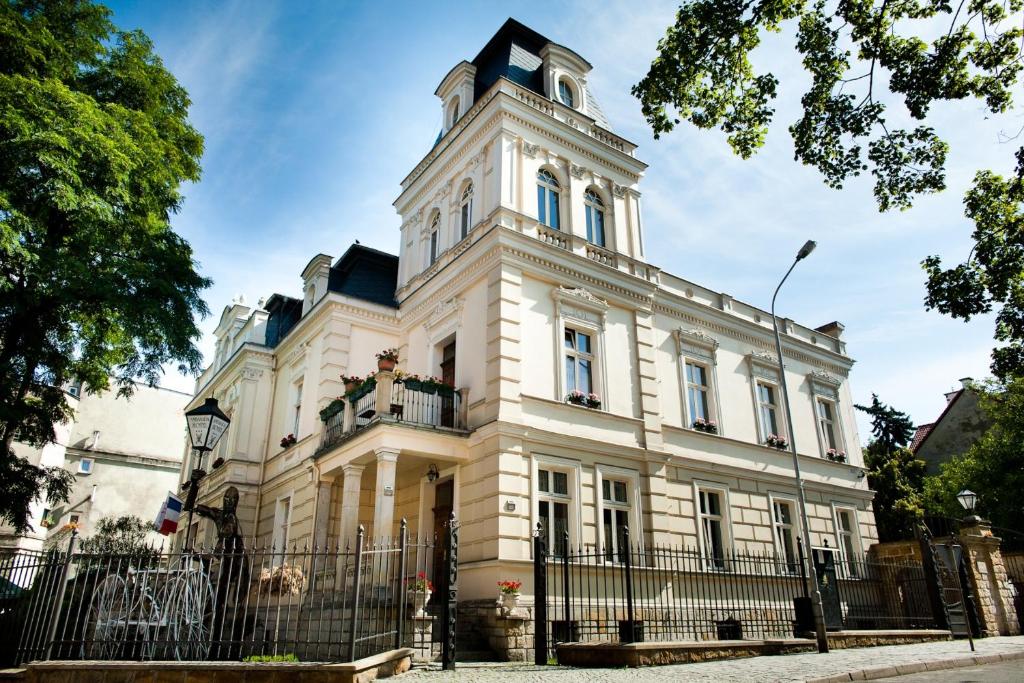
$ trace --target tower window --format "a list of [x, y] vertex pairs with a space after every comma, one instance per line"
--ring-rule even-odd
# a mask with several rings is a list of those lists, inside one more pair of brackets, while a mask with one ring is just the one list
[[440, 217], [439, 213], [435, 212], [431, 221], [430, 230], [429, 263], [432, 264], [437, 260], [439, 249], [439, 227]]
[[538, 218], [541, 223], [557, 230], [559, 229], [559, 209], [560, 187], [553, 174], [545, 169], [541, 169], [537, 175]]
[[461, 197], [460, 224], [460, 240], [465, 238], [468, 234], [472, 223], [473, 193], [473, 184], [468, 184]]
[[458, 120], [461, 114], [460, 107], [460, 100], [458, 96], [455, 96], [451, 101], [448, 108], [448, 126], [449, 130], [454, 127], [455, 124]]
[[567, 81], [569, 80], [563, 78], [558, 82], [559, 99], [567, 106], [575, 109], [575, 97], [572, 85]]
[[585, 192], [584, 198], [586, 219], [587, 240], [598, 246], [605, 247], [604, 211], [604, 207], [603, 202], [597, 193], [590, 189]]

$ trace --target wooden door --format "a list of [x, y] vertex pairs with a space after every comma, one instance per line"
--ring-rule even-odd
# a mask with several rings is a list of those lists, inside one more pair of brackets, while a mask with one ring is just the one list
[[445, 590], [445, 574], [444, 576], [447, 526], [453, 507], [454, 482], [452, 478], [436, 483], [434, 490], [433, 525], [435, 543], [433, 551], [432, 580], [434, 587], [433, 601], [441, 600], [438, 596]]
[[[455, 350], [455, 342], [454, 340], [443, 348], [442, 355], [442, 360], [440, 365], [441, 371], [441, 379], [447, 384], [454, 386], [455, 382], [455, 371], [456, 367]], [[439, 396], [440, 400], [440, 408], [441, 426], [448, 427], [454, 427], [455, 421], [455, 400], [454, 396]]]

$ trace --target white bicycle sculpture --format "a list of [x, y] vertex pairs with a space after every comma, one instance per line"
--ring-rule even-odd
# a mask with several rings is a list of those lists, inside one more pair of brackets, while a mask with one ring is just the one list
[[125, 574], [109, 574], [96, 586], [91, 600], [82, 655], [88, 659], [143, 659], [172, 658], [180, 661], [205, 659], [209, 655], [211, 635], [209, 614], [213, 612], [214, 590], [207, 571], [198, 557], [183, 557], [179, 569], [141, 569], [129, 568]]

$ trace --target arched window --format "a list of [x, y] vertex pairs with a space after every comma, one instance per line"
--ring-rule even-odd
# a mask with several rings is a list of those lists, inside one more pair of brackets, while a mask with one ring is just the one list
[[559, 229], [559, 184], [553, 175], [546, 168], [538, 171], [537, 178], [538, 218], [541, 223], [555, 229]]
[[439, 230], [440, 216], [439, 212], [435, 211], [431, 219], [429, 235], [430, 235], [429, 259], [429, 263], [432, 264], [437, 260], [439, 253]]
[[605, 247], [604, 205], [599, 195], [593, 189], [587, 189], [584, 196], [585, 204], [586, 222], [587, 240], [596, 245]]
[[559, 80], [558, 84], [559, 98], [565, 105], [575, 109], [575, 98], [573, 88], [567, 79], [564, 78]]
[[454, 127], [460, 116], [460, 99], [457, 95], [450, 102], [448, 110], [448, 126], [449, 130]]
[[466, 238], [471, 227], [472, 223], [473, 189], [472, 182], [465, 189], [461, 197], [460, 222], [460, 240]]

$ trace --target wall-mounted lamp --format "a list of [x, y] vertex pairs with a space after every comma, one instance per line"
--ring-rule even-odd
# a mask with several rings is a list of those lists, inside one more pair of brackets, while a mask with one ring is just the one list
[[866, 475], [866, 474], [865, 470], [861, 469], [863, 470], [859, 470], [858, 475], [858, 479], [863, 479]]
[[439, 478], [440, 474], [436, 464], [431, 463], [428, 468], [426, 476], [429, 482], [434, 482]]
[[505, 510], [508, 512], [514, 512], [516, 509], [516, 502], [513, 500], [507, 500], [505, 504]]

